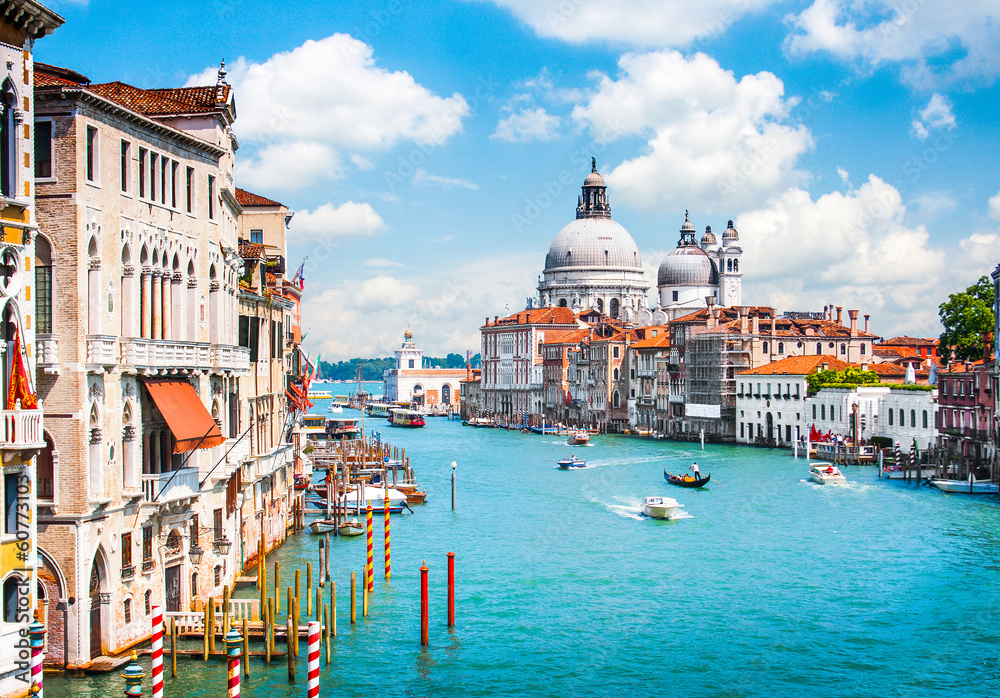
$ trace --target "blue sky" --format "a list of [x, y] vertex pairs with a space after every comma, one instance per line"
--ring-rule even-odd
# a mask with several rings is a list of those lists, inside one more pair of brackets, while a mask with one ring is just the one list
[[932, 0], [701, 0], [526, 0], [320, 3], [219, 0], [161, 3], [51, 2], [67, 24], [36, 45], [36, 59], [77, 69], [96, 82], [120, 80], [146, 88], [212, 83], [224, 57], [237, 100], [238, 186], [281, 200], [295, 210], [289, 241], [290, 266], [309, 256], [304, 316], [309, 349], [331, 359], [390, 354], [408, 323], [430, 355], [477, 350], [483, 318], [519, 309], [533, 290], [551, 239], [574, 215], [577, 194], [593, 154], [608, 183], [612, 214], [638, 243], [652, 284], [659, 261], [675, 246], [686, 208], [699, 231], [735, 220], [745, 249], [743, 302], [814, 311], [829, 302], [871, 313], [873, 332], [936, 336], [938, 304], [1000, 263], [1000, 143], [996, 105], [1000, 103], [1000, 10], [989, 0], [943, 3]]

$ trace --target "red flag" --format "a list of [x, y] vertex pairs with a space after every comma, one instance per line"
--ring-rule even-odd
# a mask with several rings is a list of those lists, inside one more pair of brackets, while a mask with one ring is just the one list
[[7, 399], [7, 410], [14, 410], [18, 400], [22, 409], [38, 409], [37, 396], [30, 382], [30, 378], [26, 370], [23, 358], [19, 332], [15, 331], [14, 354], [12, 361], [10, 384]]

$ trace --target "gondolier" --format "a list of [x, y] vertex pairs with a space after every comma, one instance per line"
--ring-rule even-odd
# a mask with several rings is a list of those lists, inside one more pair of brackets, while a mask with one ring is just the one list
[[699, 467], [695, 461], [689, 468], [689, 470], [693, 471], [693, 475], [695, 479], [701, 479]]

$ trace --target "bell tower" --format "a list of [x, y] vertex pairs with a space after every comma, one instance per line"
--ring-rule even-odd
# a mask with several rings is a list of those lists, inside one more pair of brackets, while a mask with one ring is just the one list
[[742, 249], [739, 244], [739, 236], [732, 220], [729, 220], [727, 228], [723, 235], [722, 246], [719, 251], [720, 293], [719, 301], [721, 305], [731, 307], [742, 305]]

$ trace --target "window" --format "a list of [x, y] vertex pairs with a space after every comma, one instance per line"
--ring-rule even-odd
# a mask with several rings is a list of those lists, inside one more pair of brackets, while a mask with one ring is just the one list
[[122, 187], [122, 192], [128, 192], [130, 175], [129, 165], [131, 165], [131, 158], [129, 154], [132, 148], [132, 144], [125, 140], [121, 141], [121, 165]]
[[35, 159], [34, 168], [34, 175], [36, 179], [52, 177], [52, 121], [37, 121], [34, 126], [35, 130], [34, 137], [34, 155]]
[[412, 369], [414, 368], [415, 360], [413, 359], [409, 359], [408, 362], [408, 366], [411, 370]]
[[783, 343], [779, 342], [778, 344], [777, 351], [778, 354], [783, 354], [784, 352], [784, 347]]
[[139, 147], [138, 154], [138, 175], [139, 197], [146, 197], [146, 170], [147, 150]]
[[673, 302], [677, 302], [679, 298], [679, 292], [677, 291], [673, 291], [672, 294], [672, 300]]
[[4, 475], [3, 480], [4, 502], [4, 527], [3, 532], [7, 534], [16, 534], [18, 530], [17, 511], [19, 474], [15, 473], [9, 473]]
[[20, 595], [21, 579], [15, 575], [11, 575], [3, 582], [3, 618], [4, 622], [13, 623], [17, 622], [18, 616], [18, 600]]
[[888, 411], [888, 424], [889, 426], [893, 426], [894, 413], [894, 410], [890, 408]]
[[826, 408], [825, 404], [821, 406], [821, 419], [824, 420], [826, 419]]
[[179, 163], [176, 161], [171, 161], [171, 184], [170, 188], [171, 194], [171, 207], [176, 208], [177, 206], [177, 176], [179, 167]]
[[862, 343], [860, 345], [860, 352], [861, 356], [866, 354], [866, 344]]
[[214, 205], [215, 193], [215, 177], [209, 174], [208, 179], [208, 219], [213, 220], [215, 216], [215, 209]]
[[51, 248], [45, 237], [38, 235], [35, 240], [35, 295], [36, 332], [40, 334], [52, 334], [52, 277]]
[[196, 513], [192, 518], [190, 534], [191, 544], [192, 547], [198, 545], [199, 535], [199, 517]]
[[86, 180], [94, 182], [97, 176], [98, 155], [97, 151], [98, 145], [98, 130], [94, 127], [88, 126], [86, 130]]
[[277, 345], [277, 358], [283, 358], [284, 342], [284, 336], [283, 334], [284, 330], [284, 326], [282, 322], [277, 322], [277, 333], [276, 337]]
[[620, 376], [619, 369], [615, 368], [613, 371], [613, 379], [614, 381], [618, 381]]
[[190, 588], [191, 598], [193, 599], [198, 596], [198, 573], [192, 573], [191, 577]]
[[150, 193], [149, 197], [151, 201], [156, 201], [157, 185], [156, 177], [158, 168], [159, 156], [154, 153], [150, 153], [149, 160], [149, 187]]
[[214, 525], [214, 534], [216, 540], [223, 538], [223, 527], [222, 508], [214, 509], [213, 523]]
[[847, 351], [846, 352], [847, 347], [846, 344], [841, 343], [840, 347], [840, 351], [841, 355], [846, 355]]
[[132, 567], [132, 549], [131, 532], [121, 534], [121, 555], [122, 569], [124, 570]]
[[214, 569], [214, 584], [216, 587], [221, 586], [222, 582], [222, 570], [221, 565], [217, 565]]
[[762, 347], [762, 352], [766, 354], [768, 353], [768, 342], [763, 342]]
[[19, 136], [17, 132], [17, 125], [14, 120], [14, 115], [18, 100], [12, 81], [9, 77], [4, 79], [0, 93], [0, 152], [0, 194], [6, 197], [15, 197], [17, 193], [17, 144]]
[[194, 168], [190, 167], [186, 167], [186, 213], [193, 213], [194, 189]]
[[131, 606], [131, 599], [126, 599], [123, 604], [124, 622], [126, 625], [131, 623], [131, 615], [132, 611]]
[[263, 229], [250, 229], [250, 243], [263, 244]]
[[925, 409], [922, 413], [922, 425], [924, 429], [928, 428], [928, 413]]
[[249, 327], [249, 338], [250, 360], [251, 363], [258, 361], [259, 353], [259, 344], [260, 322], [259, 318], [249, 318], [250, 322]]
[[905, 413], [903, 409], [899, 409], [899, 426], [904, 428], [905, 424]]
[[145, 613], [147, 616], [151, 614], [151, 603], [152, 591], [148, 589], [145, 592], [144, 597]]
[[619, 346], [614, 346], [613, 349], [613, 358], [618, 359], [620, 356], [620, 350]]
[[910, 420], [911, 427], [916, 427], [916, 414], [915, 410], [911, 410]]
[[161, 191], [161, 203], [166, 204], [167, 202], [167, 185], [169, 161], [166, 157], [162, 157], [161, 160], [160, 179]]
[[817, 343], [816, 348], [816, 353], [818, 354], [822, 354], [823, 350], [822, 343]]
[[143, 530], [142, 553], [144, 563], [152, 561], [153, 557], [152, 540], [152, 527], [145, 527]]

